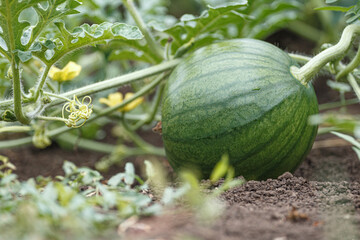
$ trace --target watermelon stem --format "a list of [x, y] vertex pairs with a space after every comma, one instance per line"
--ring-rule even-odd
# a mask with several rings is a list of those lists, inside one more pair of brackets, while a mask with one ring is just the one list
[[122, 2], [129, 12], [130, 14], [133, 18], [140, 30], [143, 34], [145, 38], [146, 41], [150, 47], [151, 51], [157, 56], [160, 61], [163, 60], [163, 56], [164, 56], [163, 50], [160, 45], [156, 42], [154, 37], [142, 18], [135, 5], [133, 0], [123, 0]]
[[[357, 51], [356, 55], [348, 65], [339, 72], [336, 76], [336, 80], [340, 80], [342, 78], [346, 76], [350, 73], [357, 67], [359, 66], [360, 62], [360, 51]], [[360, 49], [360, 44], [359, 47], [358, 49]]]
[[355, 93], [359, 100], [360, 100], [360, 88], [354, 76], [352, 75], [354, 74], [348, 74], [347, 78]]
[[351, 46], [352, 40], [355, 34], [360, 34], [360, 25], [351, 24], [353, 25], [349, 25], [345, 28], [339, 41], [337, 44], [321, 52], [310, 60], [303, 66], [299, 68], [293, 65], [290, 70], [293, 76], [300, 81], [303, 85], [307, 86], [307, 85], [312, 79], [320, 70], [324, 66], [328, 63], [332, 61], [340, 59], [344, 56]]

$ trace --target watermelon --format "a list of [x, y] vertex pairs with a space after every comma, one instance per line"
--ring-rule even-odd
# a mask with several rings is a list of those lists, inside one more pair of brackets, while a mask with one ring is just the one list
[[290, 67], [296, 64], [288, 54], [275, 46], [260, 40], [248, 39], [237, 39], [215, 43], [202, 48], [189, 55], [175, 68], [168, 80], [165, 90], [162, 106], [162, 134], [166, 155], [171, 166], [177, 171], [184, 169], [196, 169], [201, 172], [203, 178], [208, 178], [214, 167], [224, 153], [229, 155], [230, 164], [234, 167], [236, 175], [255, 180], [274, 178], [287, 171], [294, 171], [310, 150], [314, 141], [317, 131], [317, 126], [307, 124], [309, 116], [318, 113], [318, 105], [316, 96], [311, 83], [304, 85], [291, 74]]

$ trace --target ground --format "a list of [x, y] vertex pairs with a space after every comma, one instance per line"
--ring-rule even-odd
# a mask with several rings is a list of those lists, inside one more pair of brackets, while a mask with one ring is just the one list
[[[342, 141], [335, 141], [336, 144], [345, 146], [335, 147], [327, 145], [336, 136], [326, 135], [318, 138], [311, 152], [294, 174], [286, 173], [276, 179], [271, 179], [264, 181], [250, 181], [239, 187], [229, 190], [222, 195], [221, 199], [226, 202], [226, 209], [222, 216], [209, 225], [197, 220], [192, 214], [178, 209], [169, 210], [164, 215], [136, 220], [125, 231], [126, 239], [204, 239], [208, 240], [229, 239], [267, 239], [271, 240], [300, 239], [360, 239], [360, 162], [353, 150]], [[80, 150], [72, 151], [66, 151], [54, 146], [48, 149], [40, 151], [31, 147], [2, 151], [1, 153], [7, 155], [16, 165], [18, 169], [16, 173], [23, 178], [41, 175], [54, 175], [62, 173], [61, 166], [64, 159], [73, 161], [80, 165], [92, 166], [102, 156]], [[113, 169], [114, 173], [119, 169]]]
[[[332, 135], [317, 136], [313, 149], [295, 173], [285, 173], [277, 179], [269, 179], [265, 181], [250, 181], [239, 187], [230, 190], [221, 195], [221, 199], [226, 203], [226, 208], [222, 215], [213, 222], [204, 223], [196, 219], [193, 214], [178, 208], [168, 210], [164, 215], [139, 219], [131, 218], [122, 232], [126, 239], [146, 239], [167, 240], [198, 239], [211, 240], [228, 239], [279, 240], [322, 239], [326, 240], [337, 239], [360, 239], [360, 162], [350, 145]], [[17, 167], [16, 173], [23, 179], [39, 175], [50, 176], [62, 174], [61, 166], [64, 160], [70, 160], [81, 166], [92, 166], [104, 155], [77, 149], [73, 151], [65, 151], [54, 145], [46, 150], [38, 150], [32, 147], [2, 150], [0, 154], [6, 155]], [[326, 86], [325, 78], [314, 83], [319, 102], [336, 101], [338, 98], [335, 92], [330, 91]], [[293, 51], [286, 39], [275, 35], [275, 39], [284, 39], [285, 42], [278, 42], [279, 46], [287, 46], [288, 51]], [[360, 108], [356, 105], [350, 107], [349, 111], [359, 114]], [[120, 169], [113, 167], [107, 176], [115, 173]], [[160, 138], [156, 135], [152, 135], [158, 144]], [[310, 46], [301, 52], [306, 52], [314, 46]]]

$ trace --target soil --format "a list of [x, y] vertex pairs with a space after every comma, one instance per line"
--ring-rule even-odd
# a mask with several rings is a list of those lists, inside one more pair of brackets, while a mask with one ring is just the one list
[[[124, 230], [124, 239], [132, 239], [181, 240], [186, 239], [223, 240], [242, 239], [265, 240], [336, 239], [360, 239], [360, 162], [355, 153], [348, 144], [332, 135], [323, 135], [318, 137], [311, 152], [294, 174], [286, 173], [276, 179], [269, 179], [265, 181], [249, 181], [222, 194], [219, 198], [226, 203], [226, 207], [222, 215], [210, 224], [200, 221], [191, 213], [178, 208], [170, 209], [162, 215], [138, 219], [132, 219], [133, 223]], [[102, 158], [102, 154], [77, 149], [73, 151], [64, 150], [54, 144], [49, 148], [42, 150], [38, 150], [32, 147], [25, 147], [0, 151], [1, 155], [8, 156], [17, 167], [16, 173], [22, 180], [39, 175], [48, 176], [55, 176], [63, 173], [61, 167], [64, 160], [72, 161], [79, 166], [86, 166], [93, 167], [96, 161]], [[315, 84], [319, 102], [323, 103], [329, 100], [336, 101], [338, 96], [326, 87], [325, 81], [326, 77]], [[289, 49], [292, 45], [288, 43], [277, 42], [277, 46], [286, 46], [289, 51], [300, 51], [296, 49]], [[314, 46], [310, 44], [305, 44], [306, 48], [299, 52], [308, 53]], [[351, 111], [360, 114], [360, 108], [356, 105], [350, 107]], [[121, 169], [115, 166], [107, 175], [112, 175]], [[157, 146], [160, 140], [159, 136], [154, 136]], [[273, 42], [277, 39], [287, 39], [275, 35]]]

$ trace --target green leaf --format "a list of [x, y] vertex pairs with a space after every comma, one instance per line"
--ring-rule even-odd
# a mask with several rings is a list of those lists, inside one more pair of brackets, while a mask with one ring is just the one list
[[192, 191], [199, 191], [200, 187], [199, 182], [195, 175], [192, 172], [188, 171], [182, 171], [180, 174], [180, 176], [182, 180], [185, 184], [189, 184], [190, 188], [191, 186]]
[[225, 27], [231, 23], [235, 23], [240, 25], [244, 22], [245, 16], [238, 12], [234, 10], [236, 10], [247, 5], [247, 1], [245, 0], [236, 3], [232, 3], [228, 5], [224, 6], [214, 7], [209, 6], [209, 9], [203, 12], [198, 18], [188, 14], [182, 17], [180, 22], [172, 27], [165, 30], [164, 32], [170, 35], [173, 39], [172, 46], [173, 53], [182, 46], [186, 44], [191, 41], [196, 42], [207, 36], [206, 34], [214, 32]]
[[69, 176], [70, 175], [77, 170], [77, 168], [74, 163], [68, 161], [64, 161], [63, 167], [64, 173], [65, 171], [65, 176]]
[[326, 0], [325, 2], [326, 4], [330, 4], [338, 1], [339, 0]]
[[2, 38], [1, 51], [3, 53], [9, 58], [12, 51], [16, 49], [25, 50], [25, 46], [21, 42], [21, 38], [25, 29], [30, 26], [30, 23], [26, 21], [19, 21], [19, 17], [22, 11], [39, 3], [42, 0], [28, 0], [20, 1], [14, 0], [10, 1], [8, 0], [6, 1], [1, 1], [0, 10], [0, 28], [1, 26], [0, 37]]
[[262, 39], [266, 37], [285, 25], [290, 21], [297, 19], [299, 15], [300, 9], [304, 6], [295, 0], [254, 0], [249, 3], [249, 7], [242, 12], [252, 17], [245, 25], [239, 27], [240, 37], [246, 37], [253, 38]]
[[327, 131], [328, 129], [340, 131], [348, 133], [353, 133], [358, 125], [358, 120], [350, 115], [339, 115], [328, 113], [329, 114], [323, 113], [325, 114], [319, 114], [310, 116], [308, 122], [312, 125], [318, 125], [322, 124], [327, 126]]
[[167, 14], [168, 10], [168, 6], [170, 5], [170, 1], [168, 0], [139, 0], [139, 5], [138, 10], [142, 17], [149, 27], [153, 28], [159, 31], [163, 31], [168, 28], [172, 26], [176, 23], [177, 19], [173, 16]]
[[189, 184], [185, 184], [179, 188], [175, 189], [171, 187], [169, 187], [165, 188], [161, 201], [163, 204], [168, 205], [174, 203], [174, 201], [184, 196], [190, 189], [190, 185]]
[[325, 10], [334, 11], [345, 12], [349, 11], [352, 7], [335, 6], [334, 6], [323, 6], [325, 7], [320, 7], [313, 9], [316, 10]]
[[[72, 32], [69, 32], [66, 28], [64, 22], [56, 22], [59, 32], [58, 34], [51, 38], [41, 38], [40, 41], [43, 47], [41, 51], [34, 54], [48, 64], [52, 64], [54, 63], [66, 54], [70, 52], [86, 46], [93, 46], [97, 44], [102, 44], [106, 43], [110, 40], [117, 39], [128, 42], [142, 39], [143, 35], [137, 27], [128, 25], [123, 23], [113, 23], [105, 22], [101, 24], [94, 24], [90, 26], [89, 24], [84, 24], [78, 27], [74, 28]], [[56, 47], [54, 47], [48, 44], [51, 40]], [[51, 48], [46, 47], [51, 46]]]
[[152, 161], [146, 160], [144, 162], [146, 175], [148, 179], [150, 179], [154, 177], [155, 177], [156, 173], [153, 163], [150, 162]]
[[124, 180], [125, 175], [124, 173], [119, 173], [111, 177], [108, 181], [108, 185], [113, 187], [118, 186], [121, 182], [122, 184], [123, 178]]
[[328, 86], [333, 89], [341, 92], [350, 92], [351, 90], [351, 86], [349, 84], [340, 82], [336, 82], [331, 80], [328, 80], [327, 83]]
[[[346, 23], [349, 24], [350, 24], [356, 21], [360, 18], [360, 2], [358, 1], [356, 5], [353, 5], [349, 11], [344, 15], [350, 18], [347, 19]], [[350, 15], [352, 17], [349, 17]]]
[[224, 177], [227, 172], [229, 168], [229, 156], [226, 154], [224, 154], [221, 159], [216, 165], [211, 174], [210, 179], [213, 183], [217, 181], [221, 178]]
[[352, 147], [352, 148], [355, 152], [356, 153], [359, 160], [360, 160], [360, 148]]
[[352, 144], [354, 144], [352, 145], [360, 150], [360, 142], [358, 141], [354, 138], [348, 135], [337, 132], [333, 132], [335, 131], [331, 132], [333, 134], [351, 143]]
[[80, 5], [80, 2], [73, 0], [51, 0], [47, 1], [39, 0], [13, 0], [11, 1], [7, 0], [5, 1], [1, 1], [0, 10], [0, 23], [1, 31], [0, 35], [1, 39], [1, 47], [0, 52], [9, 58], [13, 52], [17, 53], [22, 61], [27, 61], [32, 51], [27, 52], [31, 47], [33, 42], [45, 27], [55, 20], [70, 14], [79, 13], [73, 9]]
[[127, 185], [132, 185], [134, 183], [135, 177], [135, 169], [133, 164], [131, 163], [126, 163], [125, 168], [125, 176], [124, 180]]
[[33, 28], [32, 33], [32, 39], [35, 39], [48, 24], [58, 19], [60, 19], [68, 15], [75, 14], [79, 13], [75, 8], [82, 4], [79, 1], [75, 0], [67, 0], [69, 1], [63, 0], [51, 0], [37, 5], [35, 9], [39, 17], [39, 21], [37, 25]]
[[145, 41], [131, 41], [115, 40], [110, 46], [111, 49], [117, 49], [113, 51], [112, 51], [109, 57], [109, 60], [113, 61], [120, 60], [130, 60], [141, 61], [151, 63], [157, 63], [163, 61], [157, 55], [153, 54], [153, 51], [151, 51]]

